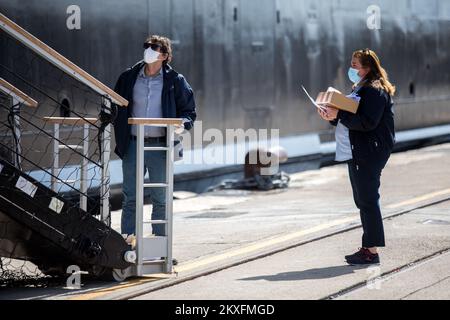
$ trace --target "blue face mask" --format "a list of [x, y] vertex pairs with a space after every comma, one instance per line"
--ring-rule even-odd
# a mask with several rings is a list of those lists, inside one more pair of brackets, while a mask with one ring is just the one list
[[361, 80], [361, 78], [358, 74], [359, 70], [353, 68], [349, 68], [348, 72], [348, 76], [350, 80], [351, 81], [355, 84], [358, 84]]

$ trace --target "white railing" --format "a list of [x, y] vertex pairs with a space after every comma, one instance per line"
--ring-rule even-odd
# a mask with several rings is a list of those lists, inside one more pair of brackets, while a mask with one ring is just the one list
[[[51, 187], [54, 192], [58, 193], [58, 180], [56, 177], [60, 177], [60, 162], [59, 164], [60, 152], [63, 150], [80, 150], [83, 156], [83, 157], [80, 167], [80, 208], [85, 211], [87, 211], [87, 197], [88, 189], [87, 176], [88, 168], [89, 134], [91, 125], [95, 125], [99, 120], [95, 118], [73, 118], [51, 117], [45, 117], [44, 120], [48, 123], [53, 124], [54, 131], [53, 134], [54, 138], [53, 147], [54, 156], [53, 161], [52, 172]], [[83, 126], [83, 145], [77, 145], [71, 146], [60, 144], [60, 125]], [[77, 181], [65, 180], [61, 181], [69, 184], [74, 183]]]
[[[136, 180], [136, 274], [134, 275], [141, 276], [145, 274], [160, 273], [172, 273], [173, 264], [172, 259], [173, 223], [173, 185], [174, 147], [174, 137], [175, 127], [182, 127], [183, 119], [146, 119], [130, 118], [128, 124], [137, 126], [137, 147]], [[152, 237], [148, 238], [144, 237], [144, 188], [166, 188], [166, 202], [165, 219], [160, 221], [149, 221], [148, 224], [165, 224], [165, 237]], [[154, 151], [166, 151], [166, 180], [162, 183], [154, 183], [144, 184], [144, 153]], [[144, 130], [146, 126], [167, 127], [166, 142], [166, 147], [145, 147], [144, 142]], [[154, 259], [156, 257], [162, 257], [162, 260]]]

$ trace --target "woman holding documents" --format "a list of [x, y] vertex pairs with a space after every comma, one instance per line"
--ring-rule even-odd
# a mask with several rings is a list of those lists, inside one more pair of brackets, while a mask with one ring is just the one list
[[324, 120], [329, 121], [336, 127], [336, 161], [347, 162], [355, 203], [359, 209], [363, 228], [362, 248], [354, 254], [345, 257], [348, 263], [352, 265], [363, 265], [380, 264], [380, 259], [376, 248], [385, 246], [385, 240], [382, 216], [379, 201], [380, 197], [379, 192], [381, 174], [391, 154], [395, 141], [393, 102], [392, 97], [395, 93], [395, 87], [389, 82], [387, 72], [382, 68], [379, 58], [373, 51], [368, 49], [356, 51], [353, 55], [351, 65], [348, 74], [350, 79], [354, 84], [352, 93], [348, 97], [360, 102], [356, 113], [337, 109], [336, 105], [327, 105], [325, 109], [319, 109], [319, 114]]

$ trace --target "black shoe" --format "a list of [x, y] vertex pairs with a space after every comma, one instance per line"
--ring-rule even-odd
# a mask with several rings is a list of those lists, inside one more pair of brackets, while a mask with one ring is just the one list
[[356, 253], [352, 255], [348, 256], [345, 257], [348, 264], [355, 266], [364, 265], [379, 265], [380, 263], [380, 259], [378, 254], [373, 254], [367, 249], [362, 248], [361, 250]]
[[354, 253], [355, 254], [345, 256], [345, 258], [347, 261], [350, 257], [350, 259], [356, 257], [360, 257], [364, 255], [365, 250], [366, 250], [368, 249], [360, 248], [358, 252]]

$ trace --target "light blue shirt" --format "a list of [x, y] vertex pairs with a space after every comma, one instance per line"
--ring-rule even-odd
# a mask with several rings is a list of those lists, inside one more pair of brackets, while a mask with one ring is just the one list
[[[336, 148], [336, 154], [335, 161], [340, 162], [345, 162], [353, 159], [352, 148], [349, 136], [349, 129], [339, 121], [337, 125], [335, 134]], [[359, 102], [361, 98], [357, 94], [361, 88], [359, 85], [351, 94], [346, 97], [348, 97], [355, 100]]]
[[335, 160], [339, 162], [344, 162], [353, 159], [351, 144], [349, 136], [349, 129], [346, 127], [339, 121], [337, 125], [335, 134], [336, 146], [336, 156]]
[[[139, 73], [133, 91], [133, 102], [132, 117], [137, 118], [163, 118], [162, 107], [163, 72], [162, 67], [158, 74], [152, 77], [145, 74], [145, 65]], [[163, 137], [165, 134], [165, 129], [158, 127], [145, 127], [145, 137]], [[133, 136], [137, 136], [137, 126], [132, 126], [131, 133]]]

